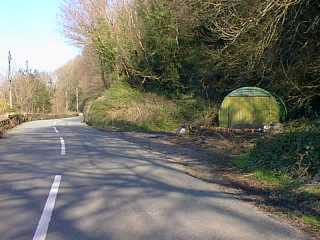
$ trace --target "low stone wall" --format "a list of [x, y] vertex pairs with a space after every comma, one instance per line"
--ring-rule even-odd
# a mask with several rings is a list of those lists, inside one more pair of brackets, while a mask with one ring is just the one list
[[9, 116], [5, 119], [0, 120], [0, 137], [2, 137], [5, 131], [6, 131], [26, 121], [26, 119], [24, 115], [22, 114], [13, 114], [11, 115], [7, 115]]
[[7, 118], [1, 119], [0, 120], [0, 139], [4, 134], [7, 130], [11, 129], [24, 122], [30, 121], [41, 120], [57, 119], [62, 118], [75, 117], [79, 115], [78, 113], [58, 114], [40, 114], [29, 113], [25, 114], [9, 114]]
[[80, 115], [78, 113], [74, 113], [58, 114], [52, 114], [30, 113], [26, 113], [28, 114], [24, 114], [26, 121], [44, 120], [57, 119], [65, 118], [76, 117]]

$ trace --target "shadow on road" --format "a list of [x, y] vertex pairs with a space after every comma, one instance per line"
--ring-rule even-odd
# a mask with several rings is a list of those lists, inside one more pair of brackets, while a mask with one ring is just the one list
[[[256, 212], [254, 208], [237, 200], [238, 193], [230, 192], [217, 185], [205, 183], [186, 175], [179, 164], [173, 164], [177, 158], [182, 158], [186, 161], [198, 161], [209, 156], [204, 152], [199, 152], [172, 144], [154, 143], [147, 138], [128, 133], [110, 132], [103, 132], [83, 126], [74, 126], [58, 126], [65, 139], [67, 152], [66, 156], [59, 156], [59, 137], [47, 128], [38, 128], [23, 135], [13, 133], [0, 144], [0, 208], [5, 210], [0, 211], [0, 231], [1, 239], [29, 239], [35, 229], [47, 196], [54, 175], [62, 174], [62, 182], [49, 231], [49, 239], [87, 239], [91, 240], [112, 239], [254, 239], [300, 239], [292, 229]], [[29, 222], [33, 228], [22, 223], [29, 218], [35, 218]], [[10, 214], [18, 214], [11, 219]]]

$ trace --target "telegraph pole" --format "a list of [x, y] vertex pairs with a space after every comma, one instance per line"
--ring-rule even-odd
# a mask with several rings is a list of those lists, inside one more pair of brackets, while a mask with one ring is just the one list
[[76, 91], [76, 105], [77, 113], [79, 113], [79, 90], [77, 86]]
[[8, 57], [8, 73], [9, 89], [9, 105], [11, 110], [13, 108], [12, 97], [12, 87], [11, 72], [11, 66], [12, 58], [11, 53], [9, 50]]
[[67, 113], [69, 109], [68, 98], [68, 92], [69, 91], [65, 90], [65, 110]]
[[26, 73], [29, 73], [29, 61], [27, 59], [25, 63], [26, 67]]

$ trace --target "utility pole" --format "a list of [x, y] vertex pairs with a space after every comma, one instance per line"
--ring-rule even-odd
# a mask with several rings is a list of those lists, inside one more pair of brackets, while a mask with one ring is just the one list
[[9, 89], [9, 105], [11, 110], [13, 108], [12, 97], [12, 87], [11, 72], [11, 66], [12, 58], [11, 53], [9, 50], [8, 57], [8, 73]]
[[29, 61], [27, 59], [25, 63], [26, 67], [26, 72], [28, 75], [29, 71]]
[[69, 91], [65, 90], [65, 110], [67, 113], [69, 109], [68, 98], [68, 92]]
[[79, 113], [79, 90], [77, 86], [76, 91], [76, 105], [77, 113]]

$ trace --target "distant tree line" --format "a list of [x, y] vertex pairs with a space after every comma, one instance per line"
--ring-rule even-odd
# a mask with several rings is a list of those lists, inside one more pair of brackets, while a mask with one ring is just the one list
[[58, 71], [64, 80], [60, 84], [62, 89], [69, 89], [69, 93], [73, 92], [75, 86], [80, 86], [83, 96], [83, 101], [97, 95], [104, 89], [120, 79], [124, 79], [138, 88], [174, 98], [178, 98], [184, 95], [191, 95], [203, 98], [213, 102], [219, 102], [229, 91], [242, 86], [260, 86], [279, 96], [285, 101], [291, 117], [310, 116], [320, 112], [320, 0], [199, 0], [130, 0], [116, 1], [94, 0], [66, 0], [62, 6], [61, 17], [65, 35], [83, 50], [82, 55]]
[[2, 110], [0, 110], [0, 113], [7, 113], [10, 111], [14, 111], [28, 113], [48, 113], [52, 111], [52, 99], [54, 90], [52, 78], [49, 74], [26, 68], [27, 69], [20, 69], [12, 73], [11, 79], [12, 99], [13, 105], [13, 109], [9, 109], [9, 83], [7, 80], [0, 88], [0, 105], [2, 105]]

